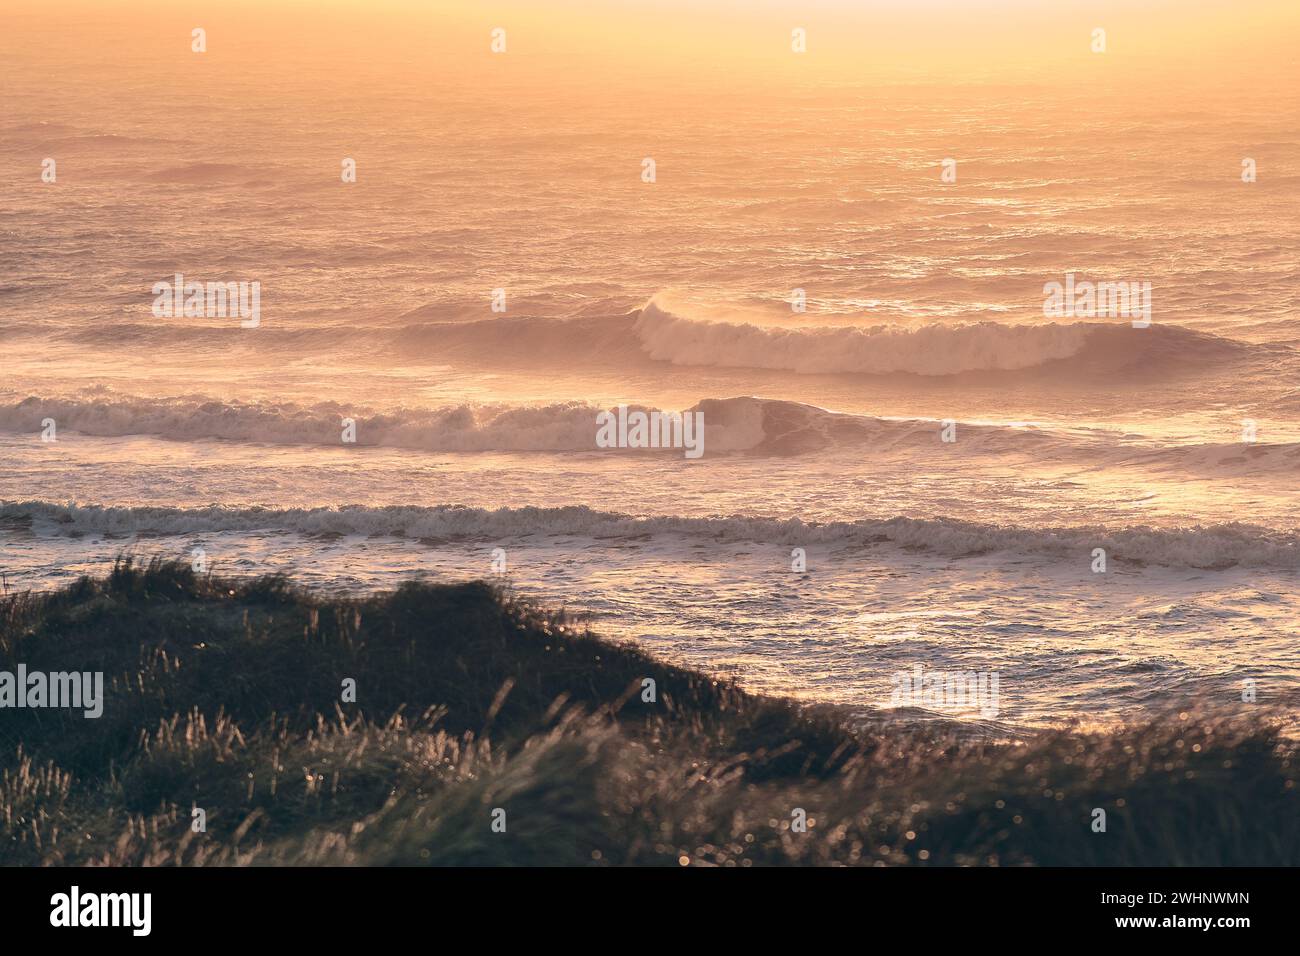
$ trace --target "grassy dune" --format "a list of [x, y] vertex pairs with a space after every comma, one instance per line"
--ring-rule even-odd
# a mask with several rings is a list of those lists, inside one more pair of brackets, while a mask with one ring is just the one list
[[[275, 864], [708, 864], [1239, 865], [1300, 863], [1296, 753], [1267, 716], [1178, 712], [1116, 733], [1047, 732], [1013, 743], [985, 744], [946, 726], [906, 728], [757, 696], [576, 630], [560, 616], [527, 606], [486, 584], [414, 585], [364, 599], [338, 600], [295, 588], [279, 577], [240, 581], [195, 575], [186, 565], [121, 563], [104, 579], [84, 579], [55, 594], [10, 596], [0, 606], [0, 670], [104, 671], [106, 700], [99, 720], [66, 710], [0, 709], [0, 865]], [[1107, 832], [1092, 832], [1093, 808], [1107, 811]], [[192, 832], [192, 807], [206, 812], [206, 832]], [[341, 700], [344, 679], [356, 681], [356, 703]], [[792, 829], [796, 808], [807, 812], [807, 832]], [[641, 699], [645, 678], [656, 681], [656, 701]], [[505, 810], [505, 833], [491, 829], [495, 808]]]

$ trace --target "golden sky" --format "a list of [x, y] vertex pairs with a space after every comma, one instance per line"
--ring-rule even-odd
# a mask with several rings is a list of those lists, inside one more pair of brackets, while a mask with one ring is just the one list
[[[359, 62], [395, 70], [428, 68], [470, 78], [481, 72], [566, 76], [578, 80], [709, 77], [712, 81], [833, 84], [903, 80], [937, 81], [998, 78], [1069, 83], [1102, 70], [1176, 74], [1218, 83], [1294, 81], [1295, 49], [1300, 32], [1300, 4], [1292, 0], [1133, 0], [1122, 2], [1063, 0], [611, 0], [186, 0], [0, 0], [0, 51], [28, 58], [44, 54], [77, 57], [88, 48], [127, 60], [172, 48], [179, 63], [184, 61], [190, 28], [205, 27], [213, 58]], [[505, 27], [509, 58], [491, 56], [490, 30]], [[807, 30], [807, 53], [791, 53], [791, 31]], [[1106, 30], [1105, 57], [1091, 53], [1092, 30]]]

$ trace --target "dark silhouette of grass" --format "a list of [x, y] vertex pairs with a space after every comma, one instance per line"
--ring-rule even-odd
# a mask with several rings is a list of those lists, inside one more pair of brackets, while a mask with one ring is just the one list
[[[84, 579], [48, 595], [19, 594], [0, 600], [0, 670], [104, 671], [106, 701], [101, 719], [59, 709], [0, 709], [0, 864], [698, 864], [1247, 865], [1300, 863], [1295, 750], [1269, 716], [1202, 711], [1169, 715], [1116, 732], [1049, 731], [1017, 741], [981, 742], [951, 725], [904, 726], [758, 696], [575, 629], [563, 616], [534, 608], [487, 584], [413, 584], [362, 599], [333, 599], [297, 588], [280, 576], [240, 581], [197, 575], [185, 564], [120, 560], [105, 579]], [[1094, 808], [1106, 810], [1107, 832], [1092, 831]], [[206, 813], [206, 832], [192, 832], [192, 808]], [[356, 703], [342, 700], [343, 681], [356, 681]], [[505, 833], [491, 828], [495, 809], [505, 810]], [[656, 700], [642, 700], [645, 679], [655, 680]], [[807, 832], [791, 825], [803, 810]]]

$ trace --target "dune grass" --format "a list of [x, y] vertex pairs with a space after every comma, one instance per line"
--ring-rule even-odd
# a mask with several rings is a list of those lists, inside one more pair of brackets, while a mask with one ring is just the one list
[[[355, 599], [325, 598], [275, 576], [238, 581], [196, 574], [185, 564], [121, 560], [104, 579], [82, 579], [57, 593], [11, 596], [0, 603], [0, 670], [104, 671], [106, 697], [102, 718], [56, 709], [0, 709], [0, 865], [265, 865], [269, 864], [472, 865], [1248, 865], [1300, 863], [1295, 749], [1266, 714], [1183, 711], [1115, 732], [1049, 731], [1016, 741], [984, 743], [948, 724], [905, 726], [745, 693], [729, 683], [661, 663], [633, 647], [604, 641], [489, 584], [407, 584], [394, 592]], [[1093, 832], [1094, 808], [1106, 810], [1106, 832]], [[193, 808], [202, 808], [207, 829], [194, 833]], [[356, 701], [343, 699], [344, 681], [355, 681]], [[654, 680], [654, 700], [643, 699], [646, 679]]]

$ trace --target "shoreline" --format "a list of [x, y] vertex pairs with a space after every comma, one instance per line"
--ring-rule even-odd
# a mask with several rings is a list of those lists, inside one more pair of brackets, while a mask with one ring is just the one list
[[13, 595], [0, 602], [0, 670], [104, 672], [103, 715], [90, 721], [65, 710], [0, 709], [0, 865], [248, 865], [252, 864], [575, 865], [1293, 865], [1300, 861], [1296, 746], [1281, 735], [1283, 712], [1178, 711], [1114, 731], [1033, 730], [1013, 741], [987, 743], [942, 722], [854, 721], [841, 709], [760, 696], [574, 627], [562, 614], [530, 605], [486, 583], [409, 585], [363, 598], [331, 598], [274, 576], [240, 580], [195, 574], [188, 564], [121, 559], [107, 576], [83, 579], [59, 591]]

